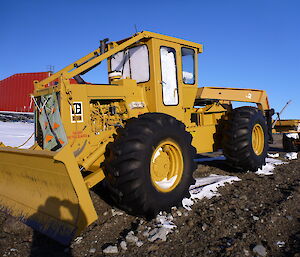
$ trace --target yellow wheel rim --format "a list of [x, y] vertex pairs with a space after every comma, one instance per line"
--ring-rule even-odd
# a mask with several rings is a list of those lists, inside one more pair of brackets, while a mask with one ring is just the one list
[[260, 124], [256, 124], [253, 128], [252, 133], [252, 146], [254, 151], [256, 155], [260, 155], [263, 151], [264, 147], [264, 132], [262, 126]]
[[152, 155], [151, 161], [150, 168], [151, 179], [152, 183], [157, 190], [161, 192], [169, 192], [173, 190], [180, 182], [182, 177], [184, 164], [181, 150], [177, 143], [171, 140], [165, 140], [159, 144], [155, 149]]

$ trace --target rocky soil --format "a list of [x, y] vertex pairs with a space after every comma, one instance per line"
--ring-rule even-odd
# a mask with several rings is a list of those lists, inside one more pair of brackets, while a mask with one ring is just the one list
[[[200, 162], [194, 177], [203, 177], [213, 174], [236, 176], [242, 180], [217, 188], [220, 195], [209, 199], [205, 198], [196, 202], [190, 211], [183, 208], [173, 209], [171, 214], [163, 213], [154, 220], [149, 221], [129, 215], [112, 207], [100, 198], [100, 193], [96, 190], [91, 193], [99, 218], [95, 223], [90, 226], [77, 238], [73, 242], [70, 247], [65, 247], [38, 233], [10, 217], [0, 213], [0, 256], [133, 256], [287, 256], [300, 257], [300, 160], [293, 160], [286, 164], [277, 166], [272, 175], [264, 176], [253, 173], [233, 173], [222, 160]], [[283, 159], [284, 153], [279, 144], [280, 137], [276, 144], [272, 146], [271, 152], [281, 153], [279, 159]]]

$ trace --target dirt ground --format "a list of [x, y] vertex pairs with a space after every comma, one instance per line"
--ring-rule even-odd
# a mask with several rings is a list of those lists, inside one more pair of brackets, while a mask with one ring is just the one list
[[[128, 215], [113, 208], [101, 199], [97, 190], [91, 193], [99, 218], [96, 222], [87, 228], [69, 247], [63, 246], [48, 238], [32, 230], [23, 224], [4, 214], [0, 213], [0, 256], [75, 256], [206, 256], [287, 256], [300, 257], [300, 160], [292, 160], [288, 164], [277, 166], [272, 176], [262, 176], [252, 173], [234, 173], [225, 165], [224, 161], [200, 162], [194, 177], [206, 176], [210, 174], [231, 175], [238, 176], [242, 180], [219, 188], [221, 196], [200, 200], [193, 206], [192, 211], [188, 211], [183, 208], [174, 209], [170, 217], [176, 226], [165, 238], [149, 241], [149, 236], [157, 227], [157, 220], [147, 221], [140, 218]], [[281, 149], [280, 138], [276, 137], [276, 144], [271, 146], [270, 152], [280, 152], [280, 160], [286, 153]], [[118, 253], [105, 253], [109, 248]]]

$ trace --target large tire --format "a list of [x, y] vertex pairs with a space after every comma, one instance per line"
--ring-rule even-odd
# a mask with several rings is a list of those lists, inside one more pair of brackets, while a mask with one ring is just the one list
[[241, 107], [235, 109], [228, 113], [225, 121], [225, 125], [223, 133], [223, 142], [222, 142], [224, 154], [229, 165], [240, 171], [255, 171], [260, 168], [265, 164], [265, 158], [267, 157], [268, 143], [268, 135], [266, 121], [262, 111], [253, 107]]
[[287, 152], [296, 152], [298, 151], [298, 147], [295, 143], [295, 141], [296, 139], [288, 137], [284, 132], [282, 139], [283, 149]]
[[[160, 211], [170, 211], [171, 207], [176, 206], [180, 206], [181, 202], [184, 197], [189, 197], [189, 187], [194, 182], [193, 175], [196, 165], [193, 160], [196, 153], [195, 148], [191, 145], [192, 137], [185, 129], [184, 124], [173, 117], [162, 113], [147, 113], [135, 118], [128, 120], [124, 128], [118, 129], [118, 134], [114, 142], [108, 145], [108, 151], [104, 164], [108, 187], [117, 206], [131, 214], [143, 216], [151, 218]], [[162, 182], [162, 179], [167, 177], [170, 184]]]

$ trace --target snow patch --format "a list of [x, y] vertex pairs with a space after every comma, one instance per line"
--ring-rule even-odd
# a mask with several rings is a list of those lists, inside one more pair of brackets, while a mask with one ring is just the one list
[[273, 172], [275, 168], [275, 166], [285, 164], [287, 164], [287, 162], [283, 162], [283, 161], [271, 158], [266, 158], [266, 163], [262, 168], [257, 170], [255, 173], [258, 175], [273, 175]]
[[148, 241], [153, 242], [157, 240], [167, 241], [167, 236], [170, 232], [171, 234], [175, 228], [177, 228], [173, 221], [174, 218], [173, 217], [171, 214], [167, 215], [168, 216], [162, 214], [162, 212], [161, 212], [157, 215], [156, 220], [155, 228], [153, 228], [150, 232], [149, 230], [144, 232], [143, 235], [147, 237], [148, 239]]
[[276, 245], [281, 248], [282, 247], [286, 246], [285, 245], [285, 242], [283, 241], [277, 241]]
[[[16, 147], [22, 144], [31, 136], [34, 131], [34, 125], [33, 123], [13, 122], [1, 122], [0, 120], [0, 142], [2, 142], [6, 145], [9, 146]], [[27, 148], [31, 147], [34, 143], [34, 137], [32, 137], [25, 145], [20, 148]]]
[[84, 237], [76, 237], [74, 240], [74, 244], [80, 244], [82, 242], [83, 238]]
[[266, 158], [266, 163], [269, 163], [277, 166], [278, 165], [286, 164], [289, 162], [286, 162], [279, 160], [271, 158]]
[[157, 226], [162, 227], [169, 229], [173, 229], [177, 227], [174, 223], [173, 220], [174, 219], [172, 215], [164, 216], [166, 215], [158, 214], [156, 218]]
[[126, 235], [125, 240], [126, 238], [126, 242], [130, 243], [134, 243], [138, 242], [138, 237], [135, 236], [133, 231], [131, 231]]
[[126, 241], [121, 241], [120, 246], [122, 250], [126, 251], [127, 249], [127, 245]]
[[276, 167], [272, 164], [268, 163], [266, 163], [262, 168], [257, 170], [255, 173], [258, 175], [273, 175], [273, 171], [275, 168]]
[[157, 240], [161, 240], [165, 242], [167, 239], [167, 235], [171, 232], [170, 230], [163, 227], [159, 228], [155, 228], [149, 232], [149, 234], [148, 241], [153, 242]]
[[274, 158], [278, 158], [279, 157], [279, 153], [273, 153], [275, 154], [270, 153], [266, 154], [269, 156], [267, 157]]
[[287, 133], [286, 135], [288, 138], [299, 139], [299, 134], [297, 133]]
[[185, 198], [182, 200], [182, 204], [184, 208], [190, 211], [191, 209], [192, 211], [191, 206], [198, 200], [200, 200], [204, 198], [208, 198], [209, 199], [215, 196], [219, 196], [220, 195], [217, 191], [219, 187], [223, 186], [227, 183], [232, 183], [235, 181], [240, 181], [239, 177], [233, 176], [224, 176], [212, 174], [212, 175], [202, 178], [196, 178], [196, 182], [195, 184], [190, 186], [190, 194], [191, 194], [190, 198]]
[[118, 252], [118, 247], [114, 245], [109, 245], [109, 246], [104, 249], [103, 248], [103, 253], [108, 254], [117, 254]]
[[296, 152], [290, 152], [285, 154], [285, 158], [289, 160], [294, 160], [298, 158], [298, 153]]

